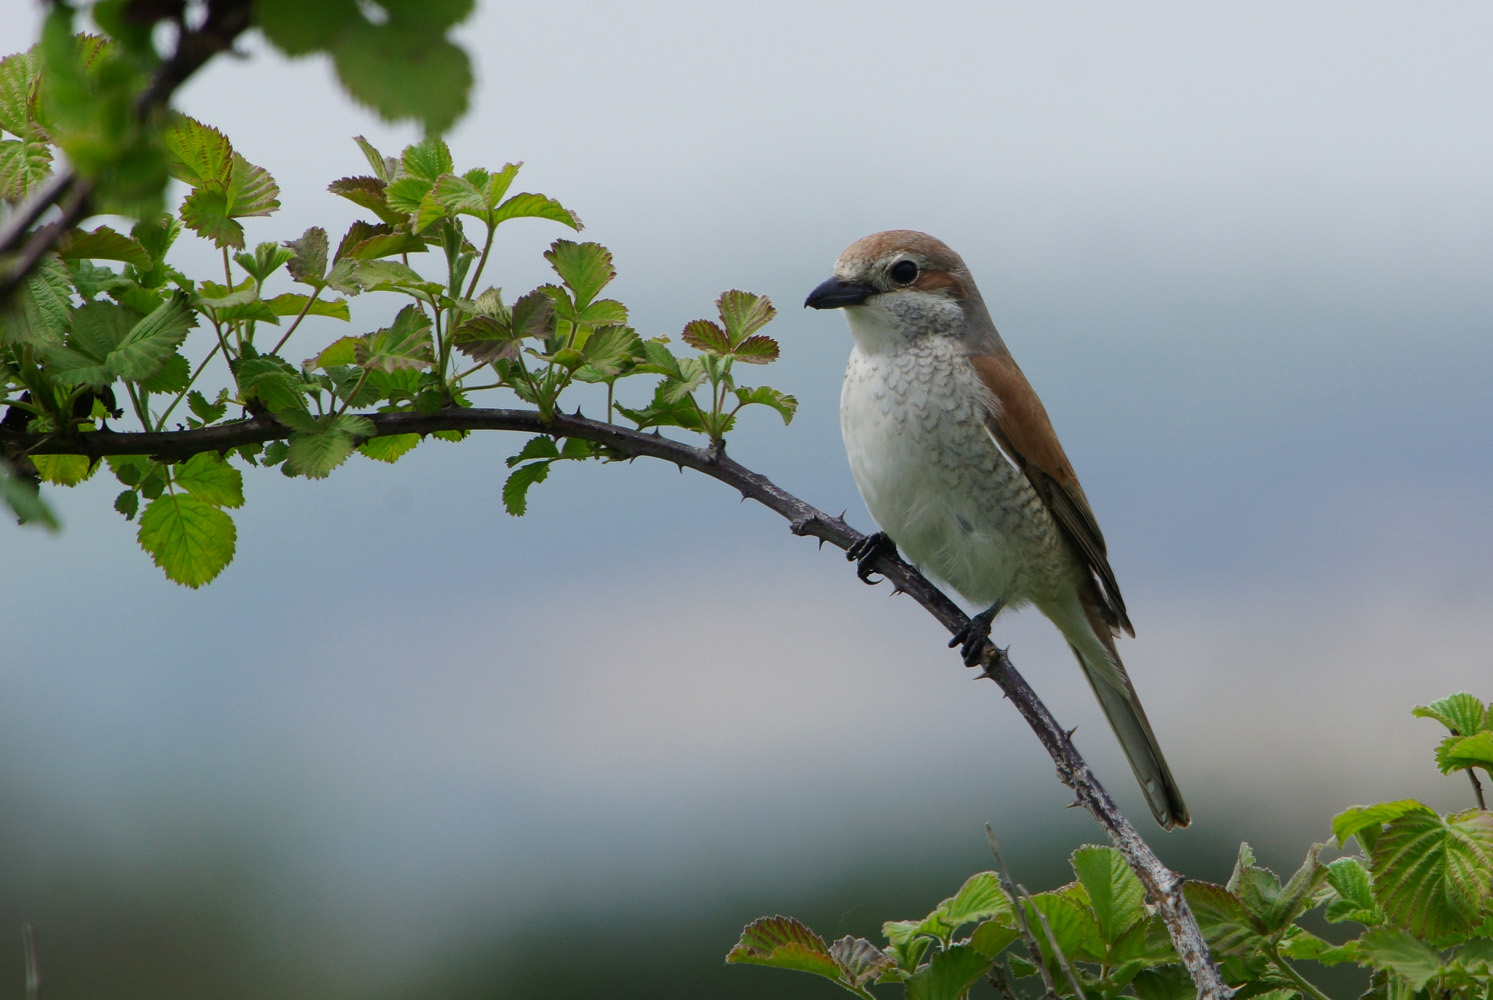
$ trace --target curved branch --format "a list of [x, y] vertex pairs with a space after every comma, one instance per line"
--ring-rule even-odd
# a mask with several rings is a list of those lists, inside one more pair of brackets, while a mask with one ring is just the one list
[[[417, 412], [364, 414], [377, 430], [374, 437], [448, 430], [504, 430], [582, 439], [604, 446], [613, 458], [653, 457], [687, 467], [722, 482], [787, 519], [794, 534], [814, 537], [846, 550], [863, 536], [843, 520], [821, 511], [728, 457], [722, 446], [704, 448], [574, 415], [544, 420], [536, 410], [471, 408], [423, 414]], [[981, 656], [982, 676], [993, 680], [1014, 704], [1056, 764], [1059, 779], [1075, 791], [1078, 802], [1091, 813], [1144, 884], [1198, 990], [1199, 1000], [1224, 1000], [1233, 995], [1210, 958], [1208, 946], [1184, 896], [1182, 877], [1165, 866], [1104, 790], [1065, 731], [1001, 649], [986, 641]], [[108, 455], [147, 455], [175, 463], [196, 454], [286, 438], [291, 429], [264, 415], [238, 422], [175, 432], [118, 432], [102, 430], [66, 438], [46, 438], [0, 429], [0, 451], [11, 454], [78, 454], [96, 459]], [[873, 565], [898, 591], [908, 594], [954, 635], [969, 623], [964, 611], [911, 566], [894, 554], [880, 556]]]

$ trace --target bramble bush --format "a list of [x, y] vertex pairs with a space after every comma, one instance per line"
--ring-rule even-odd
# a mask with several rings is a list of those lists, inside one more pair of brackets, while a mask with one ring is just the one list
[[[1311, 846], [1300, 868], [1284, 881], [1257, 863], [1248, 845], [1241, 844], [1231, 878], [1223, 885], [1189, 879], [1184, 891], [1225, 978], [1240, 998], [1325, 1000], [1296, 965], [1354, 963], [1372, 970], [1367, 1000], [1487, 1000], [1493, 996], [1493, 814], [1485, 808], [1475, 768], [1493, 776], [1493, 707], [1461, 692], [1413, 711], [1441, 722], [1450, 731], [1435, 753], [1441, 772], [1471, 775], [1479, 807], [1444, 815], [1413, 799], [1349, 808], [1333, 818], [1328, 842]], [[996, 872], [979, 872], [922, 918], [883, 924], [884, 946], [848, 936], [829, 944], [796, 919], [780, 916], [760, 919], [747, 926], [726, 961], [815, 973], [864, 998], [874, 984], [899, 984], [911, 1000], [958, 1000], [981, 980], [1012, 996], [1044, 971], [1061, 997], [1191, 1000], [1196, 991], [1136, 876], [1112, 846], [1085, 846], [1071, 855], [1075, 881], [1053, 890], [1018, 897]], [[1329, 924], [1354, 931], [1336, 944], [1306, 929], [1301, 918], [1317, 909]]]

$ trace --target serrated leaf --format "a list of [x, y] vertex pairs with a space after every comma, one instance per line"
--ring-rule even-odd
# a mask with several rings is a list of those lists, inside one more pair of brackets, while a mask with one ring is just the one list
[[410, 267], [398, 261], [382, 260], [358, 260], [354, 266], [354, 278], [369, 291], [398, 291], [423, 299], [430, 299], [441, 294], [445, 289], [440, 284], [426, 281]]
[[688, 322], [685, 326], [681, 338], [686, 344], [699, 350], [723, 355], [729, 353], [731, 348], [729, 339], [724, 330], [714, 322], [703, 319], [697, 319]]
[[560, 457], [560, 449], [555, 439], [546, 435], [539, 435], [529, 439], [517, 454], [506, 459], [506, 465], [510, 468], [534, 459], [551, 459]]
[[759, 918], [744, 928], [740, 939], [726, 957], [726, 963], [758, 965], [811, 973], [839, 981], [841, 969], [822, 939], [802, 923], [790, 917], [777, 916], [770, 918]]
[[210, 424], [222, 419], [227, 410], [226, 391], [221, 392], [217, 400], [210, 403], [201, 392], [194, 390], [188, 396], [187, 402], [191, 412], [206, 424]]
[[58, 258], [51, 254], [44, 256], [26, 277], [7, 308], [0, 312], [0, 344], [22, 344], [45, 350], [61, 346], [65, 335], [71, 326], [72, 308], [71, 300], [72, 288], [67, 270]]
[[573, 294], [576, 311], [584, 311], [599, 292], [616, 276], [610, 252], [597, 243], [582, 243], [561, 239], [555, 241], [543, 255]]
[[236, 529], [231, 518], [221, 510], [188, 493], [165, 493], [153, 500], [140, 516], [137, 538], [140, 545], [173, 582], [196, 588], [216, 578], [233, 558], [236, 544]]
[[545, 480], [549, 471], [550, 461], [540, 461], [518, 467], [507, 479], [502, 489], [502, 497], [505, 509], [511, 516], [523, 516], [527, 509], [527, 494], [530, 487]]
[[594, 301], [578, 314], [576, 318], [578, 323], [595, 328], [621, 325], [625, 323], [628, 315], [626, 307], [620, 302], [610, 299], [601, 299]]
[[969, 945], [955, 945], [933, 956], [928, 965], [906, 980], [905, 988], [907, 1000], [960, 1000], [969, 989], [990, 968], [991, 960]]
[[987, 920], [977, 926], [967, 942], [984, 956], [994, 958], [1018, 938], [1019, 934], [1015, 927], [999, 920]]
[[1187, 881], [1184, 886], [1184, 893], [1206, 939], [1215, 953], [1241, 953], [1264, 947], [1263, 929], [1250, 915], [1243, 905], [1226, 887], [1201, 881]]
[[257, 282], [262, 283], [282, 265], [286, 264], [296, 256], [295, 251], [286, 246], [270, 242], [263, 242], [257, 245], [253, 255], [241, 253], [234, 256], [234, 260]]
[[376, 26], [360, 20], [347, 27], [332, 49], [339, 77], [351, 95], [388, 120], [412, 118], [423, 122], [427, 133], [438, 134], [447, 130], [465, 110], [474, 78], [466, 52], [439, 34], [422, 31], [412, 32], [393, 22]]
[[1111, 944], [1133, 925], [1146, 917], [1144, 887], [1117, 850], [1111, 847], [1087, 846], [1076, 849], [1071, 858], [1073, 870], [1087, 893], [1089, 902], [1104, 941]]
[[41, 481], [67, 487], [74, 486], [90, 478], [98, 466], [86, 456], [75, 455], [32, 455], [31, 459]]
[[251, 163], [235, 153], [228, 186], [230, 213], [234, 218], [270, 215], [280, 207], [278, 186], [267, 170]]
[[48, 504], [43, 500], [36, 484], [29, 480], [12, 474], [8, 462], [0, 459], [0, 499], [20, 524], [39, 524], [53, 532], [60, 530], [60, 523]]
[[392, 464], [419, 444], [421, 439], [419, 434], [400, 434], [373, 438], [364, 442], [358, 446], [358, 451], [370, 459]]
[[364, 154], [366, 159], [378, 178], [386, 183], [392, 180], [399, 162], [396, 158], [384, 156], [362, 136], [354, 136], [354, 140]]
[[165, 358], [160, 367], [153, 375], [139, 381], [140, 388], [153, 393], [178, 393], [186, 389], [190, 382], [191, 370], [190, 365], [186, 358], [178, 353], [172, 353]]
[[304, 413], [306, 408], [303, 383], [293, 368], [280, 359], [272, 356], [244, 359], [237, 364], [236, 373], [239, 386], [246, 399], [259, 398], [273, 413], [280, 414], [298, 411]]
[[1334, 839], [1341, 848], [1350, 837], [1357, 836], [1366, 849], [1372, 849], [1372, 841], [1376, 840], [1382, 825], [1411, 813], [1426, 813], [1434, 815], [1434, 811], [1420, 802], [1413, 800], [1401, 800], [1368, 806], [1354, 806], [1337, 815], [1332, 822]]
[[1345, 857], [1337, 859], [1327, 866], [1327, 881], [1339, 898], [1330, 902], [1325, 912], [1326, 920], [1334, 923], [1351, 920], [1371, 926], [1382, 922], [1383, 916], [1373, 898], [1371, 875], [1356, 858]]
[[731, 290], [723, 293], [717, 300], [717, 308], [732, 345], [738, 345], [774, 318], [776, 311], [767, 297], [738, 290]]
[[1436, 750], [1437, 765], [1444, 775], [1454, 771], [1474, 767], [1481, 767], [1493, 771], [1493, 731], [1485, 730], [1467, 736], [1452, 736], [1443, 741]]
[[420, 370], [430, 366], [435, 359], [429, 318], [415, 306], [409, 305], [401, 309], [392, 325], [361, 338], [354, 345], [354, 363], [365, 369], [380, 369], [388, 373], [401, 368]]
[[829, 947], [829, 954], [840, 968], [840, 981], [857, 988], [872, 982], [885, 972], [895, 967], [894, 961], [866, 939], [847, 936], [834, 941]]
[[119, 233], [107, 226], [100, 226], [91, 231], [71, 230], [58, 241], [55, 250], [62, 260], [101, 259], [122, 261], [141, 267], [149, 266], [152, 257], [139, 242], [132, 238]]
[[1296, 917], [1313, 905], [1313, 897], [1320, 886], [1327, 880], [1327, 869], [1317, 861], [1324, 844], [1313, 844], [1304, 862], [1280, 889], [1269, 912], [1265, 917], [1265, 923], [1270, 933], [1274, 934], [1280, 932], [1294, 921]]
[[1439, 953], [1402, 929], [1382, 928], [1366, 932], [1356, 943], [1360, 964], [1370, 964], [1376, 967], [1390, 969], [1405, 979], [1413, 990], [1421, 989], [1441, 972], [1443, 967]]
[[42, 62], [38, 54], [33, 50], [9, 55], [0, 61], [0, 128], [15, 135], [23, 135], [29, 124], [35, 121]]
[[1028, 897], [1027, 917], [1044, 955], [1051, 964], [1056, 959], [1037, 914], [1045, 918], [1058, 947], [1070, 961], [1104, 961], [1106, 951], [1099, 927], [1092, 911], [1069, 896], [1058, 892], [1047, 892]]
[[741, 404], [760, 404], [769, 406], [781, 415], [786, 425], [790, 424], [796, 412], [797, 402], [795, 397], [772, 388], [765, 387], [744, 387], [735, 389], [734, 393]]
[[540, 218], [561, 223], [577, 231], [583, 230], [584, 226], [579, 217], [573, 212], [565, 208], [557, 201], [541, 194], [531, 193], [521, 193], [513, 196], [502, 203], [492, 214], [492, 223], [495, 225], [513, 218]]
[[0, 140], [0, 198], [11, 204], [18, 204], [26, 200], [37, 187], [51, 175], [52, 152], [45, 143], [29, 138], [17, 140]]
[[372, 212], [385, 224], [398, 225], [407, 221], [407, 213], [398, 211], [389, 205], [386, 192], [387, 182], [377, 177], [358, 176], [341, 178], [328, 185], [328, 191], [346, 199]]
[[328, 249], [328, 237], [325, 229], [318, 227], [309, 227], [300, 239], [285, 242], [285, 247], [292, 251], [293, 256], [287, 263], [287, 269], [293, 280], [320, 288], [326, 270]]
[[602, 380], [623, 372], [634, 356], [634, 346], [639, 341], [636, 333], [628, 327], [614, 326], [598, 330], [587, 339], [581, 353], [586, 368]]
[[112, 372], [127, 381], [138, 381], [146, 379], [160, 370], [166, 359], [172, 355], [185, 339], [187, 331], [196, 325], [196, 314], [191, 310], [186, 292], [177, 292], [168, 301], [136, 322], [116, 348], [109, 353], [106, 363]]
[[988, 919], [1012, 912], [1012, 904], [1000, 886], [998, 876], [992, 872], [982, 872], [968, 878], [955, 895], [941, 904], [938, 910], [946, 921], [956, 929], [965, 924]]
[[127, 489], [118, 494], [114, 502], [114, 509], [128, 520], [133, 520], [138, 512], [140, 497], [139, 493], [132, 489]]
[[[296, 293], [283, 293], [262, 302], [272, 314], [278, 317], [300, 315], [304, 309], [307, 315], [331, 317], [350, 322], [350, 311], [346, 299], [338, 298], [329, 300], [319, 299], [312, 300], [310, 296]], [[307, 309], [307, 301], [311, 303]]]
[[755, 335], [745, 339], [733, 348], [732, 353], [737, 359], [746, 363], [757, 364], [766, 364], [777, 360], [779, 356], [779, 345], [775, 340], [764, 335]]
[[174, 482], [202, 501], [218, 507], [237, 508], [243, 504], [243, 474], [233, 467], [216, 452], [203, 452], [173, 467]]
[[1425, 706], [1417, 706], [1412, 711], [1412, 716], [1436, 719], [1455, 734], [1470, 735], [1478, 732], [1491, 724], [1486, 706], [1474, 696], [1465, 692], [1459, 692]]
[[1130, 986], [1139, 1000], [1194, 1000], [1197, 991], [1185, 967], [1180, 964], [1167, 964], [1155, 968], [1143, 970], [1132, 979]]
[[220, 189], [227, 188], [232, 173], [234, 150], [228, 138], [221, 131], [180, 113], [174, 114], [161, 136], [167, 155], [167, 168], [171, 176], [196, 188], [210, 187]]
[[1369, 852], [1375, 899], [1389, 921], [1423, 939], [1468, 932], [1478, 925], [1480, 912], [1493, 892], [1493, 813], [1475, 810], [1443, 818], [1434, 812], [1411, 811], [1390, 822]]
[[365, 418], [349, 414], [315, 419], [315, 430], [298, 430], [289, 438], [286, 465], [289, 471], [310, 478], [325, 478], [346, 460], [353, 450], [358, 437], [368, 437], [374, 433], [374, 425]]
[[441, 175], [451, 173], [454, 169], [454, 162], [448, 145], [439, 136], [429, 136], [419, 142], [407, 146], [402, 153], [401, 162], [403, 169], [407, 174], [427, 180], [434, 183]]

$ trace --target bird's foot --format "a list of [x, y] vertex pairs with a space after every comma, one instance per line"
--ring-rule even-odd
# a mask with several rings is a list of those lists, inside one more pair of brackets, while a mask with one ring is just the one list
[[874, 571], [871, 564], [882, 555], [889, 555], [895, 552], [896, 546], [884, 531], [877, 532], [863, 536], [846, 550], [846, 560], [858, 562], [857, 575], [863, 582], [873, 585], [879, 581], [870, 579]]
[[1004, 606], [1005, 601], [997, 601], [985, 610], [971, 617], [969, 621], [948, 643], [949, 648], [960, 647], [961, 657], [967, 667], [978, 666], [980, 659], [979, 652], [981, 646], [990, 635], [993, 619]]

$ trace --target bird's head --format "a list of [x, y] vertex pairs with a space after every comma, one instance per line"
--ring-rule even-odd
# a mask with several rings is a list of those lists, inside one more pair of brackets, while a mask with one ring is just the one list
[[820, 309], [843, 308], [852, 331], [863, 351], [880, 352], [925, 336], [963, 336], [973, 327], [984, 325], [970, 320], [989, 320], [975, 284], [963, 260], [944, 243], [924, 233], [908, 230], [894, 230], [870, 235], [852, 244], [838, 257], [833, 276], [816, 287], [805, 300], [805, 306]]

